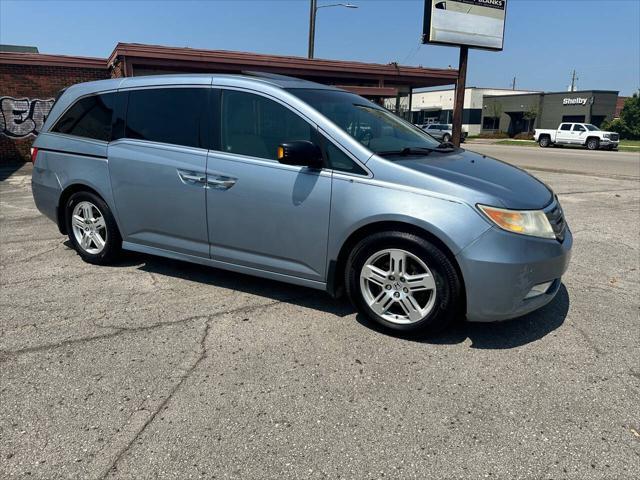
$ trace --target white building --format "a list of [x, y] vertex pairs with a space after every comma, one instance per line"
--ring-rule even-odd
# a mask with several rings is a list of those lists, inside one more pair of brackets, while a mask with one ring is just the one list
[[[442, 123], [452, 123], [455, 91], [451, 89], [427, 90], [416, 90], [413, 94], [411, 104], [411, 121], [415, 124]], [[540, 93], [536, 91], [504, 89], [469, 87], [465, 91], [465, 95], [463, 115], [463, 130], [470, 135], [478, 135], [482, 128], [482, 113], [484, 106], [484, 95], [514, 95], [532, 93]]]

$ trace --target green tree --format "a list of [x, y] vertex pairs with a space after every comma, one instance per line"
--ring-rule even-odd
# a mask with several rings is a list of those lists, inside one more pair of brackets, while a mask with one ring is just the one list
[[618, 132], [623, 139], [640, 139], [640, 96], [638, 91], [630, 97], [626, 99], [619, 119], [615, 119], [603, 124], [603, 129]]
[[528, 133], [533, 131], [534, 121], [537, 118], [538, 114], [538, 110], [536, 106], [532, 105], [530, 106], [529, 106], [527, 111], [525, 111], [523, 115], [523, 119], [527, 120], [527, 129]]

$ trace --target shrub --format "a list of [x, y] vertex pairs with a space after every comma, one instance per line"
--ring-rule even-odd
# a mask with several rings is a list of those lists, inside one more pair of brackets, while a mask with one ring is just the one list
[[477, 136], [477, 138], [496, 139], [503, 139], [510, 138], [508, 134], [504, 132], [490, 132], [492, 133], [486, 132], [488, 133], [482, 133]]
[[619, 118], [604, 123], [601, 127], [605, 130], [618, 132], [623, 139], [631, 139], [633, 140], [640, 139], [640, 97], [638, 93], [634, 93], [632, 97], [627, 98], [625, 102]]
[[532, 140], [535, 138], [534, 137], [533, 133], [529, 132], [522, 132], [517, 134], [513, 137], [513, 138], [517, 140]]

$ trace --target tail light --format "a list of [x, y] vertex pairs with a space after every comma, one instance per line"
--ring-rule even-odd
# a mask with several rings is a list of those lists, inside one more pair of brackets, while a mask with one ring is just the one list
[[34, 165], [35, 165], [38, 152], [38, 148], [36, 147], [31, 147], [30, 151], [31, 153], [31, 160]]

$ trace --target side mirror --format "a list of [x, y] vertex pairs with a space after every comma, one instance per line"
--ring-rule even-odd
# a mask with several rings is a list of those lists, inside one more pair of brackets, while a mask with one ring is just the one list
[[303, 166], [316, 169], [322, 168], [323, 164], [322, 154], [320, 148], [312, 142], [308, 141], [293, 141], [279, 145], [277, 149], [277, 158], [280, 163], [288, 165]]

